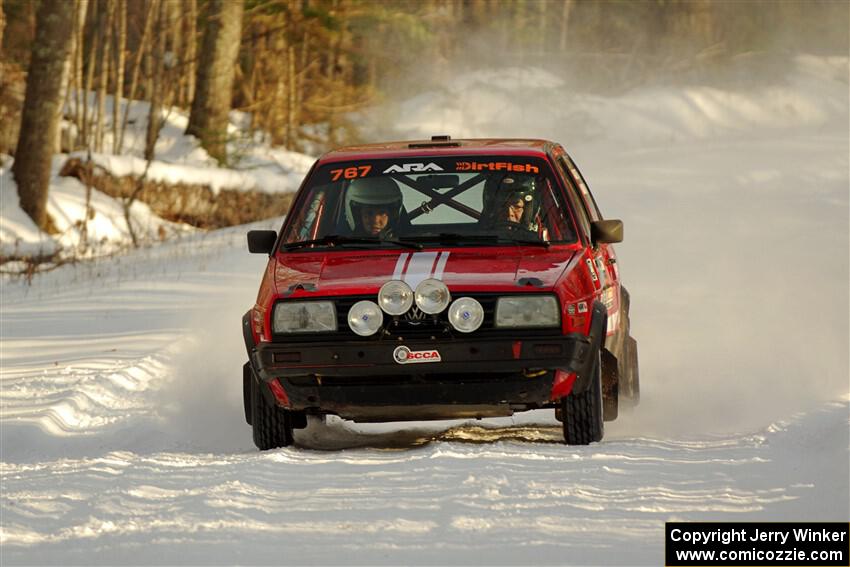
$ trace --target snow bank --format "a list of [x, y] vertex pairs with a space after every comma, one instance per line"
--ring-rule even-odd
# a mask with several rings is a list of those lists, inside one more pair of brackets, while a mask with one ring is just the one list
[[[155, 155], [147, 174], [149, 179], [170, 183], [208, 184], [214, 192], [224, 189], [251, 190], [274, 193], [295, 191], [315, 159], [311, 156], [272, 147], [258, 134], [251, 135], [247, 130], [250, 120], [246, 113], [232, 112], [228, 132], [228, 155], [231, 162], [230, 167], [220, 167], [199, 144], [196, 137], [184, 134], [188, 124], [188, 114], [179, 108], [174, 107], [163, 110], [163, 125], [155, 147]], [[92, 160], [115, 176], [140, 175], [145, 171], [144, 153], [149, 106], [147, 102], [121, 100], [121, 116], [129, 107], [128, 119], [121, 156], [107, 152], [113, 148], [112, 120], [113, 97], [106, 97], [104, 153], [92, 153]], [[95, 95], [91, 93], [88, 102], [94, 113], [96, 106]], [[73, 99], [66, 108], [66, 116], [70, 116], [74, 105]], [[85, 159], [87, 154], [78, 151], [74, 156]]]
[[11, 160], [0, 169], [0, 256], [49, 256], [58, 251], [59, 245], [55, 240], [38, 228], [32, 220], [20, 207], [17, 188], [11, 173]]
[[760, 129], [779, 131], [797, 127], [827, 126], [837, 121], [847, 121], [848, 57], [798, 56], [789, 61], [787, 78], [769, 85], [736, 89], [697, 85], [681, 88], [646, 86], [615, 96], [592, 95], [570, 87], [573, 82], [580, 82], [582, 77], [560, 76], [535, 67], [477, 70], [460, 75], [438, 90], [431, 90], [398, 104], [395, 109], [382, 108], [374, 118], [367, 117], [375, 138], [396, 137], [405, 139], [428, 138], [434, 134], [448, 133], [455, 137], [539, 137], [561, 141], [569, 146], [606, 141], [618, 144], [637, 145], [650, 142], [670, 143], [693, 139], [715, 139]]
[[[269, 146], [259, 135], [249, 138], [244, 129], [249, 120], [245, 113], [233, 112], [228, 132], [233, 137], [227, 148], [234, 161], [233, 167], [220, 167], [199, 144], [196, 138], [184, 134], [188, 121], [187, 114], [175, 107], [164, 111], [164, 123], [156, 145], [156, 157], [150, 164], [143, 158], [149, 103], [121, 100], [121, 113], [129, 109], [124, 145], [121, 155], [109, 153], [91, 153], [91, 159], [97, 165], [117, 177], [146, 175], [147, 179], [173, 184], [208, 185], [215, 194], [223, 189], [272, 193], [295, 192], [314, 161], [314, 157]], [[85, 240], [87, 253], [108, 253], [127, 246], [131, 241], [122, 204], [94, 189], [91, 198], [92, 216], [85, 222], [85, 187], [76, 179], [59, 177], [58, 172], [65, 160], [72, 157], [87, 160], [88, 152], [75, 152], [69, 155], [57, 155], [54, 159], [49, 191], [48, 212], [60, 234], [52, 236], [42, 233], [20, 208], [16, 187], [11, 172], [12, 158], [6, 159], [0, 171], [0, 196], [2, 203], [0, 214], [0, 257], [48, 256], [58, 252], [79, 254]], [[131, 208], [131, 219], [138, 238], [143, 242], [160, 240], [172, 234], [187, 231], [189, 227], [168, 222], [158, 217], [144, 203], [136, 202]], [[104, 149], [112, 149], [112, 97], [106, 97]], [[91, 94], [87, 100], [93, 114], [96, 108], [95, 95]], [[66, 108], [66, 116], [70, 116], [75, 104], [72, 99]], [[73, 126], [67, 121], [65, 126], [73, 131]]]
[[[48, 197], [47, 210], [58, 232], [56, 235], [47, 235], [38, 228], [20, 207], [17, 189], [11, 170], [13, 160], [9, 159], [0, 170], [0, 196], [2, 200], [0, 211], [0, 256], [10, 258], [45, 256], [60, 252], [82, 256], [104, 254], [125, 248], [132, 242], [122, 203], [94, 189], [91, 190], [88, 218], [86, 212], [86, 187], [75, 178], [59, 177], [58, 172], [68, 156], [58, 154], [53, 160]], [[134, 202], [129, 211], [130, 222], [140, 243], [157, 241], [192, 230], [189, 226], [166, 221], [153, 214], [148, 206], [140, 202]]]

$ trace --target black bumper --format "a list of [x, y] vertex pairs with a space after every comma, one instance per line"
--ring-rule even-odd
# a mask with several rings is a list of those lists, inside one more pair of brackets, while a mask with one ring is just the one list
[[[447, 341], [389, 342], [260, 343], [252, 352], [251, 362], [260, 381], [279, 380], [289, 399], [289, 409], [339, 414], [343, 417], [362, 420], [413, 419], [509, 415], [515, 410], [543, 406], [549, 401], [555, 368], [580, 373], [593, 358], [593, 344], [587, 336], [577, 334], [542, 338], [466, 339]], [[400, 364], [393, 355], [400, 345], [414, 351], [438, 351], [441, 361]]]
[[[311, 375], [332, 376], [371, 376], [409, 374], [495, 373], [516, 372], [531, 369], [564, 369], [577, 372], [590, 355], [592, 346], [588, 336], [576, 334], [543, 338], [465, 339], [448, 341], [366, 342], [276, 343], [260, 343], [254, 350], [252, 362], [261, 379]], [[410, 351], [419, 352], [437, 350], [441, 361], [401, 364], [395, 361], [394, 353], [398, 347], [407, 347]]]
[[[378, 421], [509, 415], [517, 411], [549, 405], [555, 369], [578, 374], [573, 391], [581, 391], [586, 387], [604, 338], [606, 312], [599, 302], [594, 305], [590, 335], [521, 336], [473, 338], [460, 336], [449, 340], [373, 341], [334, 341], [251, 344], [246, 330], [246, 343], [254, 371], [261, 383], [277, 379], [288, 397], [288, 409], [318, 413], [329, 413], [360, 421]], [[440, 361], [400, 364], [394, 354], [400, 346], [415, 352], [438, 351]], [[243, 321], [244, 328], [249, 329], [246, 317]]]

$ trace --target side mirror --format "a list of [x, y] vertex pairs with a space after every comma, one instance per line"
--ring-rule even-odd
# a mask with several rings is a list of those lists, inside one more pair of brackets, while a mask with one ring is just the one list
[[277, 236], [276, 231], [270, 230], [252, 230], [247, 233], [248, 248], [250, 253], [258, 253], [269, 254], [273, 251]]
[[623, 241], [623, 224], [621, 220], [603, 220], [591, 222], [591, 239], [594, 245], [601, 243], [618, 243]]

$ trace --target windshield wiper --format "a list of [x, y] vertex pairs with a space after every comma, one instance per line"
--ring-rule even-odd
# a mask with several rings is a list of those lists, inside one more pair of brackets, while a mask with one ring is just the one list
[[334, 245], [357, 244], [392, 244], [398, 246], [420, 250], [424, 247], [421, 244], [399, 240], [384, 240], [376, 238], [352, 237], [342, 235], [332, 234], [318, 239], [306, 240], [282, 245], [285, 250], [291, 250], [314, 245]]
[[506, 240], [510, 242], [514, 243], [518, 245], [524, 245], [548, 247], [550, 246], [550, 242], [541, 240], [519, 239], [503, 237], [502, 240]]
[[418, 241], [446, 243], [465, 242], [488, 242], [497, 243], [499, 239], [498, 235], [478, 234], [438, 233], [440, 234], [425, 234], [408, 237], [408, 240]]
[[547, 241], [513, 238], [502, 235], [490, 234], [468, 234], [446, 233], [441, 233], [434, 235], [421, 235], [414, 237], [409, 237], [409, 240], [426, 241], [430, 242], [449, 243], [467, 242], [478, 243], [487, 243], [498, 244], [506, 241], [520, 245], [530, 245], [547, 247], [551, 244]]

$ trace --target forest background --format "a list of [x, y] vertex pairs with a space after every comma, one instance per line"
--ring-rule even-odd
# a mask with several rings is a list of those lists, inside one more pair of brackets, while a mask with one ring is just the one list
[[[759, 68], [781, 70], [793, 52], [847, 55], [847, 31], [834, 22], [847, 19], [848, 3], [841, 0], [419, 0], [0, 0], [0, 155], [18, 156], [13, 167], [22, 207], [43, 230], [52, 231], [44, 206], [47, 190], [45, 159], [58, 152], [122, 153], [129, 106], [108, 104], [110, 97], [149, 102], [144, 157], [153, 161], [157, 138], [170, 108], [184, 109], [190, 116], [186, 133], [195, 135], [204, 149], [223, 166], [237, 165], [241, 155], [231, 149], [234, 135], [313, 155], [340, 145], [373, 140], [363, 128], [362, 111], [414, 96], [478, 65], [532, 66], [557, 72], [569, 68], [572, 90], [616, 94], [646, 83], [680, 83], [699, 78], [740, 83], [753, 79], [741, 62], [759, 58]], [[110, 181], [99, 180], [96, 187], [110, 194], [152, 194], [142, 183], [109, 188]], [[232, 222], [245, 222], [261, 210], [283, 213], [289, 201], [273, 208], [263, 199]], [[228, 129], [228, 115], [236, 109], [247, 119], [237, 135]], [[74, 174], [82, 179], [87, 175], [84, 167]]]

